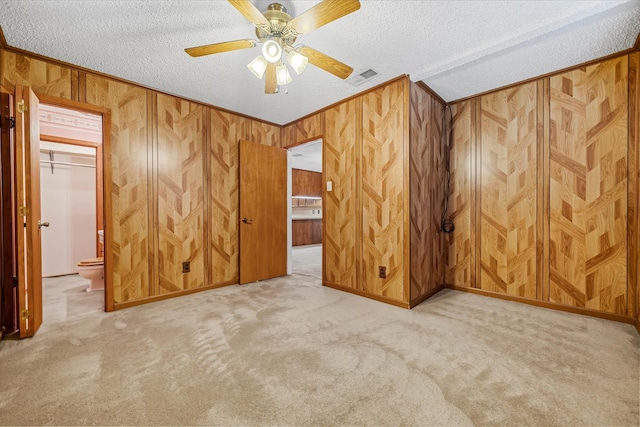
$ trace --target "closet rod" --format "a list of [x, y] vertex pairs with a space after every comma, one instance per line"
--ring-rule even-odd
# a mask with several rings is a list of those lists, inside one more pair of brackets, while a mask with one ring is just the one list
[[56, 165], [60, 165], [75, 166], [92, 168], [96, 168], [96, 166], [87, 164], [76, 163], [62, 162], [58, 161], [40, 160], [41, 163], [51, 164]]

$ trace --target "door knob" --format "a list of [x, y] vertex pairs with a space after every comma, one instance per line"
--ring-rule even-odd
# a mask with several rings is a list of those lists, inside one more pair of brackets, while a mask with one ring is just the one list
[[40, 219], [38, 222], [38, 227], [40, 228], [45, 227], [49, 227], [50, 223], [48, 222], [42, 222]]
[[242, 218], [242, 222], [246, 224], [250, 224], [248, 225], [252, 224], [252, 219], [244, 218]]

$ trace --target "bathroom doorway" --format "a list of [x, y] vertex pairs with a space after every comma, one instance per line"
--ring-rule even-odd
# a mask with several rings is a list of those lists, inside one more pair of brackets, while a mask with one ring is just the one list
[[322, 138], [287, 147], [290, 153], [291, 199], [291, 237], [292, 242], [291, 261], [291, 273], [315, 277], [322, 279], [323, 199]]
[[[104, 215], [103, 202], [102, 140], [102, 116], [59, 106], [41, 103], [39, 113], [40, 135], [40, 172], [42, 235], [42, 261], [43, 325], [47, 326], [104, 311], [105, 303], [103, 256]], [[94, 280], [81, 276], [90, 275], [83, 266], [82, 275], [78, 274], [78, 263], [91, 263], [89, 270]]]

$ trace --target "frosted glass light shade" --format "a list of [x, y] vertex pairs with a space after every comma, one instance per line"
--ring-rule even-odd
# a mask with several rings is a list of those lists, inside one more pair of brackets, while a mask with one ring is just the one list
[[265, 59], [271, 63], [275, 63], [279, 61], [281, 57], [282, 51], [281, 47], [280, 47], [279, 43], [273, 40], [269, 40], [264, 43], [262, 49], [262, 53]]
[[276, 70], [277, 84], [280, 85], [284, 85], [289, 83], [293, 80], [285, 64], [281, 62], [276, 66]]
[[297, 74], [301, 74], [306, 68], [309, 62], [307, 57], [294, 50], [292, 50], [287, 54], [288, 62]]
[[267, 67], [267, 62], [265, 58], [261, 55], [257, 57], [247, 65], [249, 69], [257, 78], [262, 79]]

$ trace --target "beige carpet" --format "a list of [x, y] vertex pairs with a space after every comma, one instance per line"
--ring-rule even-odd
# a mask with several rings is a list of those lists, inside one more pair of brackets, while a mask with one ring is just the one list
[[[639, 425], [640, 361], [640, 337], [632, 326], [447, 290], [410, 311], [320, 286], [318, 277], [306, 273], [319, 267], [305, 260], [294, 265], [293, 276], [242, 286], [233, 286], [111, 313], [101, 313], [50, 326], [30, 340], [0, 342], [0, 424], [113, 425], [472, 425]], [[303, 257], [313, 258], [313, 247]]]

